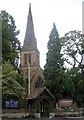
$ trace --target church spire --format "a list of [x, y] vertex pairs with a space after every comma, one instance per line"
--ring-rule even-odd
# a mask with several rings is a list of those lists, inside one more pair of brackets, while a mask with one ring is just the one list
[[31, 8], [31, 4], [29, 4], [29, 11], [27, 20], [27, 24], [25, 36], [23, 47], [23, 51], [37, 50], [38, 52], [36, 39], [35, 37], [34, 28], [32, 15]]

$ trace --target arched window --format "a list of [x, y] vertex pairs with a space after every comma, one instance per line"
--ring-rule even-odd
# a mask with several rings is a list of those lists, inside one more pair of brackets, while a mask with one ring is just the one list
[[28, 55], [24, 54], [24, 64], [27, 65], [27, 56]]
[[29, 54], [29, 62], [31, 65], [31, 54]]
[[35, 88], [37, 88], [42, 87], [43, 81], [41, 77], [38, 77], [36, 83], [35, 84]]

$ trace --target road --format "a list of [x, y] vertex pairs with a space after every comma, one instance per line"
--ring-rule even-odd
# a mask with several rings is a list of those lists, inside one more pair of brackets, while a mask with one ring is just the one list
[[4, 120], [84, 120], [84, 117], [66, 117], [68, 118], [62, 117], [64, 118], [60, 117], [62, 118], [54, 117], [56, 118], [38, 118], [32, 119], [32, 118], [20, 119], [22, 118], [18, 119], [13, 118], [15, 119], [12, 118], [10, 119], [1, 119]]

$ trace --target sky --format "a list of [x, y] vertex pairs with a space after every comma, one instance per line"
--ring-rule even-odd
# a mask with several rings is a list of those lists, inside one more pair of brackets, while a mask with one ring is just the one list
[[19, 30], [20, 30], [20, 34], [18, 36], [19, 41], [20, 40], [22, 46], [23, 44], [23, 43], [25, 35], [27, 20], [28, 13], [29, 7], [29, 3], [31, 3], [31, 7], [33, 19], [34, 26], [35, 36], [37, 40], [37, 46], [39, 50], [40, 54], [40, 64], [42, 68], [43, 68], [46, 63], [46, 62], [47, 44], [49, 40], [49, 36], [53, 26], [54, 21], [56, 26], [56, 27], [61, 38], [64, 34], [72, 30], [77, 30], [82, 31], [82, 4], [83, 0], [0, 0], [0, 11], [2, 10], [6, 10], [9, 14], [13, 16], [18, 31]]

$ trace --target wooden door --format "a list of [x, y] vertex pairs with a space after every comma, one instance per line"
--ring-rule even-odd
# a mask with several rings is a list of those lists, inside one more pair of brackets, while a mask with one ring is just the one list
[[40, 103], [41, 108], [40, 106], [41, 110], [41, 117], [49, 117], [49, 104], [47, 100], [45, 99], [43, 99]]

